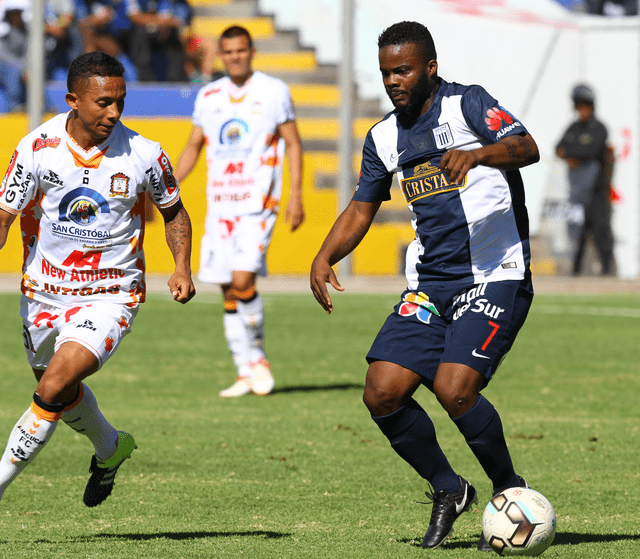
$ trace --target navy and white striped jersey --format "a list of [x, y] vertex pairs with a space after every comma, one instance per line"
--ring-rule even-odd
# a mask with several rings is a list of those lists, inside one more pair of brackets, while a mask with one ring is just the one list
[[416, 289], [425, 282], [441, 281], [456, 282], [462, 285], [505, 280], [521, 280], [528, 269], [530, 260], [528, 220], [524, 197], [524, 187], [519, 171], [505, 171], [484, 166], [471, 169], [462, 185], [454, 184], [439, 168], [441, 156], [451, 149], [471, 150], [496, 142], [508, 135], [528, 133], [526, 128], [479, 85], [466, 86], [442, 80], [431, 108], [408, 127], [404, 126], [396, 111], [387, 114], [384, 119], [372, 127], [365, 140], [360, 177], [353, 197], [354, 201], [373, 202], [389, 200], [393, 174], [397, 174], [398, 183], [412, 215], [412, 223], [417, 235], [407, 250], [406, 271], [410, 289]]

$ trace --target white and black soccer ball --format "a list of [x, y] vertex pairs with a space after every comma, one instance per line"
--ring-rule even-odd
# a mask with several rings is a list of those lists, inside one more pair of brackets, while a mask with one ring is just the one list
[[486, 540], [493, 549], [500, 555], [512, 555], [535, 556], [540, 555], [552, 544], [556, 531], [556, 516], [554, 508], [546, 497], [540, 493], [529, 488], [510, 488], [493, 497], [485, 509], [483, 516], [483, 533]]

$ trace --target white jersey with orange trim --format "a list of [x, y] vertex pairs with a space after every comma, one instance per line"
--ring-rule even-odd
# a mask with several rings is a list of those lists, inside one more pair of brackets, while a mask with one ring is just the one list
[[65, 303], [103, 301], [135, 305], [144, 300], [145, 287], [144, 278], [145, 265], [143, 247], [146, 192], [155, 205], [162, 207], [170, 206], [179, 200], [179, 188], [174, 178], [170, 161], [157, 142], [150, 141], [118, 122], [109, 137], [101, 144], [89, 150], [82, 149], [65, 131], [69, 113], [56, 116], [23, 138], [14, 153], [0, 188], [0, 208], [12, 214], [20, 214], [24, 251], [22, 291], [27, 296], [43, 302], [59, 301]]
[[284, 140], [278, 136], [277, 127], [295, 119], [289, 88], [283, 81], [257, 71], [239, 88], [226, 76], [207, 85], [199, 91], [194, 105], [193, 124], [202, 128], [205, 137], [208, 172], [207, 185], [208, 211], [210, 215], [234, 216], [260, 212], [264, 209], [273, 208], [277, 211], [282, 189], [283, 160], [285, 149]]

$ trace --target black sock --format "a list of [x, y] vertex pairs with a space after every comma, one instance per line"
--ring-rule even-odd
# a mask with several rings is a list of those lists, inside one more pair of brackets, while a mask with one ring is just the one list
[[492, 404], [480, 394], [470, 409], [460, 416], [452, 419], [464, 437], [467, 443], [487, 475], [493, 481], [494, 494], [509, 487], [520, 486], [520, 481], [514, 470], [511, 458], [505, 440], [500, 416]]
[[431, 483], [435, 492], [442, 489], [449, 491], [456, 491], [462, 489], [459, 477], [451, 467], [437, 441], [434, 425], [428, 415], [415, 400], [411, 399], [408, 403], [393, 413], [386, 416], [372, 417], [383, 433], [389, 440], [396, 453], [414, 468], [419, 475]]

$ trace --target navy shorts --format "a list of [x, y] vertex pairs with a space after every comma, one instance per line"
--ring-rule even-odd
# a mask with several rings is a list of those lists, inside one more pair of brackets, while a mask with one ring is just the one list
[[485, 385], [490, 380], [514, 341], [527, 316], [533, 297], [533, 290], [530, 277], [521, 281], [511, 280], [479, 284], [461, 289], [442, 284], [433, 284], [421, 291], [404, 291], [401, 302], [394, 307], [394, 311], [387, 319], [376, 337], [366, 358], [369, 363], [380, 360], [397, 364], [419, 374], [432, 384], [440, 363], [455, 363], [467, 365], [479, 372], [486, 380]]

